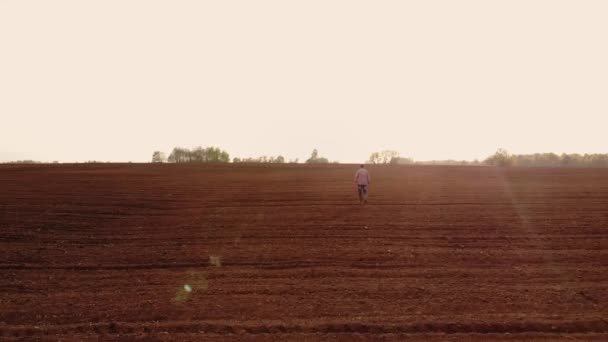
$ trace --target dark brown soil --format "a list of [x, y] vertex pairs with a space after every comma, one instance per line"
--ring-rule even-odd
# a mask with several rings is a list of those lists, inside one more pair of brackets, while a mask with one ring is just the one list
[[100, 338], [126, 341], [143, 338], [150, 340], [284, 341], [289, 340], [373, 341], [428, 340], [456, 341], [517, 340], [608, 340], [608, 169], [499, 169], [480, 167], [371, 167], [370, 204], [359, 206], [353, 181], [356, 166], [152, 165], [94, 165], [0, 166], [0, 339], [96, 340]]

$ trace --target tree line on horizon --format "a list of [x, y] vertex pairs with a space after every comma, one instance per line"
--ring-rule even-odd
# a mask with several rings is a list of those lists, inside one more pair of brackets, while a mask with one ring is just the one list
[[[512, 154], [504, 149], [498, 149], [496, 153], [482, 161], [451, 160], [416, 161], [411, 158], [401, 157], [397, 151], [387, 150], [372, 153], [366, 163], [371, 164], [430, 165], [490, 166], [505, 167], [608, 167], [608, 154], [564, 154], [559, 155], [554, 153]], [[157, 150], [153, 154], [152, 162], [157, 163], [167, 162], [174, 163], [207, 162], [230, 163], [229, 153], [216, 147], [209, 147], [205, 148], [199, 147], [191, 149], [175, 147], [169, 157], [165, 159], [163, 153]], [[233, 158], [232, 163], [299, 163], [298, 159], [286, 161], [283, 155], [277, 156], [263, 156], [255, 158]], [[320, 156], [318, 150], [314, 149], [305, 164], [326, 164], [330, 163], [328, 159]]]
[[161, 163], [165, 162], [174, 163], [226, 163], [230, 161], [229, 154], [225, 151], [217, 147], [211, 147], [203, 148], [199, 146], [192, 149], [177, 147], [173, 149], [170, 155], [166, 159], [163, 152], [159, 151], [154, 151], [152, 158], [152, 163]]
[[569, 167], [608, 167], [608, 154], [569, 154], [563, 153], [560, 155], [552, 153], [518, 154], [512, 154], [504, 149], [499, 149], [495, 154], [484, 160], [484, 164], [492, 166], [507, 167]]
[[495, 153], [482, 161], [476, 160], [472, 161], [462, 160], [443, 160], [421, 161], [415, 161], [411, 158], [404, 158], [399, 156], [398, 152], [388, 150], [372, 153], [368, 161], [371, 164], [397, 164], [406, 165], [410, 164], [423, 165], [451, 165], [474, 166], [516, 167], [608, 167], [608, 154], [569, 154], [563, 153], [560, 155], [554, 153], [512, 154], [506, 150], [501, 148]]
[[[154, 151], [152, 157], [152, 163], [230, 163], [230, 158], [229, 153], [217, 147], [197, 147], [192, 149], [175, 147], [167, 158], [162, 151]], [[299, 163], [299, 159], [297, 159], [287, 161], [281, 154], [277, 156], [262, 156], [255, 158], [250, 157], [246, 158], [240, 158], [236, 157], [232, 159], [232, 163], [276, 163], [280, 164], [285, 163]], [[320, 156], [318, 150], [314, 149], [311, 154], [311, 157], [304, 162], [311, 164], [324, 164], [329, 163], [328, 159]]]
[[[387, 150], [372, 153], [366, 163], [373, 164], [420, 165], [450, 165], [473, 166], [518, 167], [595, 167], [599, 168], [608, 167], [608, 154], [565, 154], [546, 153], [524, 154], [512, 154], [504, 149], [498, 149], [496, 153], [482, 161], [476, 160], [472, 161], [462, 160], [444, 160], [416, 161], [411, 158], [401, 157], [397, 151]], [[267, 163], [272, 164], [299, 163], [299, 159], [287, 160], [282, 155], [274, 156], [262, 156], [255, 158], [240, 158], [236, 157], [231, 160], [228, 152], [217, 147], [196, 147], [192, 149], [175, 147], [167, 158], [162, 151], [154, 151], [152, 157], [152, 163]], [[310, 164], [326, 164], [339, 162], [330, 162], [327, 158], [320, 156], [318, 150], [314, 148], [310, 157], [303, 163]], [[36, 160], [17, 160], [15, 161], [2, 162], [2, 164], [47, 164]], [[83, 163], [103, 163], [105, 162], [91, 160]], [[52, 164], [58, 164], [58, 161], [53, 161]]]

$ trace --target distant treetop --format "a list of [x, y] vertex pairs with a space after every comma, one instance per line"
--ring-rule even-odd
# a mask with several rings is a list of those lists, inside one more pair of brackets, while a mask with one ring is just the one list
[[328, 159], [323, 157], [319, 157], [319, 154], [317, 149], [314, 149], [311, 154], [311, 157], [305, 161], [307, 162], [305, 163], [312, 164], [325, 164], [329, 163]]

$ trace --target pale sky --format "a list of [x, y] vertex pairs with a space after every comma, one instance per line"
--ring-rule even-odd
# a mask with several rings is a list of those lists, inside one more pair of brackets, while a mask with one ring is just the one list
[[514, 153], [551, 152], [608, 153], [608, 1], [560, 0], [398, 1], [285, 1], [127, 1], [52, 1], [0, 0], [0, 161], [19, 159], [74, 161], [149, 161], [154, 150], [169, 152], [173, 147], [218, 146], [227, 150], [233, 158], [280, 154], [288, 158], [306, 159], [314, 147], [331, 160], [358, 162], [366, 160], [371, 152], [390, 148], [417, 160], [485, 158], [501, 146]]

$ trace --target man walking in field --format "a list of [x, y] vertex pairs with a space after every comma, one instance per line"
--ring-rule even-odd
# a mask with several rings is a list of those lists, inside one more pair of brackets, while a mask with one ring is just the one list
[[366, 204], [368, 196], [368, 186], [370, 185], [371, 181], [369, 173], [365, 168], [365, 165], [361, 164], [355, 175], [355, 184], [357, 185], [358, 191], [359, 200], [361, 204]]

